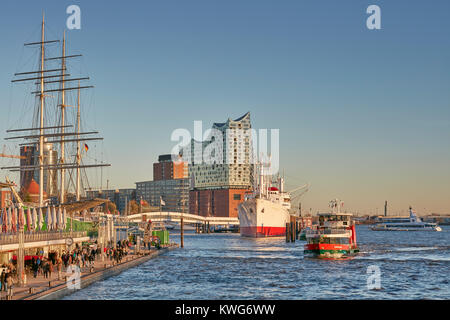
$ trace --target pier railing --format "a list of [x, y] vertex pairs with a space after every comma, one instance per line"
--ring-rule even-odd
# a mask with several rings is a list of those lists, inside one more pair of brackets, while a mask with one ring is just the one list
[[[50, 231], [48, 232], [44, 232], [24, 233], [24, 242], [33, 242], [44, 241], [59, 240], [67, 238], [72, 238], [87, 237], [87, 231], [66, 232], [58, 231]], [[19, 241], [17, 232], [13, 234], [0, 234], [0, 244], [4, 245], [7, 244], [12, 244], [20, 242]]]
[[350, 233], [350, 231], [345, 229], [316, 229], [312, 230], [308, 230], [307, 229], [306, 234], [326, 235], [335, 234], [346, 234]]

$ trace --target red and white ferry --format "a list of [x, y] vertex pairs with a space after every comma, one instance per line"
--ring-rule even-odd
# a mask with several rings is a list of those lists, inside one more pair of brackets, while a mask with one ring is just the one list
[[340, 207], [343, 206], [343, 202], [337, 199], [330, 201], [330, 207], [333, 209], [331, 213], [319, 213], [319, 223], [316, 228], [306, 231], [306, 239], [307, 243], [304, 247], [304, 252], [305, 256], [310, 256], [324, 258], [338, 259], [351, 257], [359, 252], [359, 248], [357, 247], [355, 227], [351, 213], [340, 213]]
[[264, 165], [260, 165], [260, 173], [254, 193], [246, 197], [245, 201], [238, 206], [238, 215], [240, 223], [240, 230], [241, 236], [250, 237], [278, 237], [285, 236], [286, 230], [286, 225], [290, 220], [290, 215], [289, 211], [291, 207], [291, 200], [290, 193], [284, 191], [284, 182], [282, 177], [278, 178], [278, 187], [272, 185], [272, 175], [264, 175]]

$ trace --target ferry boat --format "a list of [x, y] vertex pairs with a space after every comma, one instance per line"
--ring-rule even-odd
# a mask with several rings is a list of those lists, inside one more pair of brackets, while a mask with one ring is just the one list
[[416, 214], [410, 206], [409, 209], [410, 217], [392, 217], [382, 218], [382, 223], [380, 223], [371, 228], [374, 231], [443, 231], [436, 223], [431, 223], [423, 222]]
[[356, 236], [355, 225], [352, 219], [352, 213], [340, 213], [340, 207], [343, 206], [343, 202], [337, 199], [330, 201], [330, 207], [333, 209], [331, 213], [319, 213], [319, 223], [316, 228], [306, 231], [306, 239], [307, 243], [304, 247], [304, 252], [305, 256], [309, 256], [321, 258], [336, 259], [348, 258], [358, 253], [359, 251], [356, 240]]
[[[270, 167], [270, 165], [259, 164], [259, 176], [257, 180], [257, 184], [254, 188], [254, 194], [246, 195], [244, 201], [238, 207], [238, 216], [240, 224], [240, 236], [257, 238], [264, 237], [278, 237], [285, 236], [286, 232], [286, 224], [290, 222], [291, 196], [291, 192], [284, 192], [284, 178], [278, 177], [278, 187], [272, 185], [272, 175], [265, 175], [265, 169]], [[300, 189], [304, 189], [309, 186], [307, 185], [294, 189], [292, 193]]]

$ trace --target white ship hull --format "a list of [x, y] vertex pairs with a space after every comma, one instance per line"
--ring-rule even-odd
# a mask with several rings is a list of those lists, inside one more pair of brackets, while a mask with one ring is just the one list
[[290, 215], [287, 209], [282, 207], [281, 203], [275, 203], [266, 199], [254, 198], [245, 201], [239, 205], [238, 210], [240, 225], [240, 230], [241, 236], [250, 237], [276, 237], [285, 236], [286, 230], [286, 223], [290, 222]]

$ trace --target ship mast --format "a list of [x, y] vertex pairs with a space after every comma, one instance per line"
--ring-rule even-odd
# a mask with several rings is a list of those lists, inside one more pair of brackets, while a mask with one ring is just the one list
[[[104, 140], [100, 137], [87, 137], [85, 135], [98, 134], [98, 131], [86, 132], [80, 132], [80, 101], [81, 89], [93, 88], [93, 86], [80, 86], [80, 80], [89, 80], [89, 77], [75, 78], [66, 78], [70, 76], [66, 71], [66, 59], [82, 56], [80, 54], [76, 55], [66, 55], [66, 44], [65, 31], [63, 36], [62, 51], [62, 56], [56, 57], [45, 58], [45, 44], [60, 42], [57, 40], [49, 40], [45, 41], [45, 20], [43, 14], [41, 28], [41, 42], [24, 43], [27, 46], [40, 45], [40, 65], [39, 70], [26, 72], [15, 73], [16, 76], [34, 75], [27, 78], [24, 77], [12, 80], [12, 82], [37, 81], [35, 84], [39, 86], [38, 90], [31, 93], [39, 97], [39, 106], [38, 110], [39, 120], [39, 127], [7, 130], [7, 133], [39, 130], [39, 134], [31, 134], [4, 138], [5, 140], [18, 139], [23, 139], [28, 140], [24, 143], [18, 145], [21, 146], [27, 146], [25, 145], [39, 146], [39, 155], [38, 164], [35, 163], [17, 166], [1, 167], [0, 169], [23, 172], [29, 171], [34, 172], [39, 169], [39, 207], [43, 207], [44, 203], [44, 170], [61, 170], [60, 180], [61, 188], [59, 199], [61, 204], [66, 202], [65, 195], [65, 174], [67, 169], [77, 169], [76, 194], [76, 199], [80, 201], [80, 169], [84, 168], [103, 167], [110, 166], [110, 164], [93, 164], [81, 165], [80, 145], [80, 141], [93, 140]], [[61, 125], [45, 127], [44, 115], [45, 113], [45, 100], [46, 94], [51, 92], [61, 92]], [[66, 106], [67, 108], [65, 92], [71, 90], [78, 90], [77, 128], [72, 132], [66, 132], [65, 128], [74, 127], [66, 124]], [[44, 143], [61, 143], [61, 152], [60, 163], [56, 164], [44, 164]], [[77, 142], [77, 158], [75, 163], [65, 163], [65, 144], [69, 142]], [[45, 61], [52, 60], [61, 60], [61, 69], [45, 69]], [[59, 84], [59, 89], [46, 89], [44, 84]], [[65, 86], [66, 81], [78, 81], [78, 86]], [[51, 133], [45, 130], [52, 130], [54, 129], [61, 129], [60, 131]], [[75, 136], [75, 138], [67, 139], [66, 136]], [[44, 140], [48, 138], [53, 138], [53, 140]], [[57, 78], [55, 81], [48, 78]]]
[[81, 162], [80, 147], [80, 136], [79, 138], [80, 130], [80, 119], [81, 121], [80, 112], [80, 82], [78, 82], [77, 103], [77, 143], [76, 164], [77, 164], [76, 171], [76, 201], [80, 201], [80, 166]]
[[60, 180], [60, 203], [65, 203], [65, 171], [64, 167], [65, 157], [65, 143], [64, 139], [65, 127], [64, 129], [65, 121], [65, 89], [64, 91], [65, 85], [65, 45], [65, 30], [63, 35], [62, 50], [62, 55], [61, 66], [62, 70], [61, 79], [61, 106], [60, 104], [61, 110], [61, 134], [62, 132], [61, 141], [61, 156], [60, 161], [61, 165]]
[[44, 13], [42, 18], [41, 35], [41, 44], [40, 48], [41, 48], [40, 79], [40, 95], [39, 93], [40, 101], [40, 125], [39, 148], [39, 207], [43, 207], [43, 189], [44, 183], [43, 185], [44, 175], [43, 159], [44, 137], [44, 103], [44, 59], [45, 55], [44, 46], [45, 37], [44, 30]]

